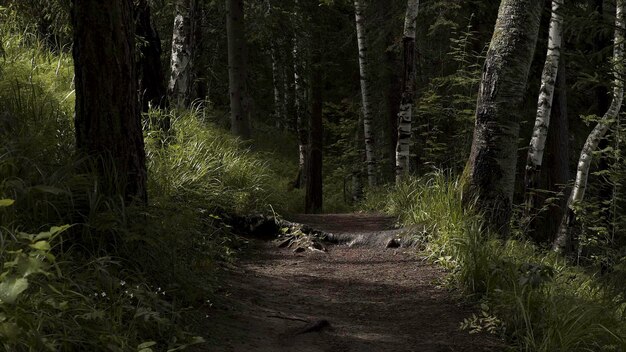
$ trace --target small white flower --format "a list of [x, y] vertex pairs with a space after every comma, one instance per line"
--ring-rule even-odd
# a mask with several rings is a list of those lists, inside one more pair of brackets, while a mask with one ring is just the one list
[[106, 293], [103, 291], [101, 294], [102, 297], [106, 297]]
[[120, 283], [121, 286], [124, 286], [126, 283], [123, 279]]

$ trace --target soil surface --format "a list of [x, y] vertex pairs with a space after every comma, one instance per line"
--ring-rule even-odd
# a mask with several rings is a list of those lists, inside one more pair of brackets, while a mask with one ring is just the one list
[[[328, 251], [294, 253], [291, 249], [277, 248], [274, 243], [253, 240], [251, 253], [231, 269], [224, 289], [229, 299], [208, 312], [207, 321], [213, 322], [207, 328], [212, 340], [202, 351], [229, 352], [285, 351], [302, 352], [385, 351], [396, 352], [503, 351], [501, 342], [484, 335], [472, 335], [459, 329], [461, 321], [472, 314], [473, 308], [461, 304], [446, 290], [437, 286], [444, 273], [417, 256], [415, 249], [337, 245], [328, 247]], [[355, 234], [384, 232], [393, 228], [393, 219], [377, 215], [349, 214], [340, 215], [297, 216], [290, 219], [324, 231]]]

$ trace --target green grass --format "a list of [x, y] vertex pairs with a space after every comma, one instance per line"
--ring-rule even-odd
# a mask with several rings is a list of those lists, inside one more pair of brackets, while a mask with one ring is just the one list
[[624, 271], [618, 268], [609, 277], [599, 278], [596, 272], [585, 268], [572, 266], [554, 253], [544, 251], [522, 238], [500, 239], [484, 230], [477, 216], [463, 209], [458, 179], [439, 173], [420, 179], [413, 179], [389, 191], [381, 189], [367, 194], [363, 207], [370, 210], [384, 209], [388, 213], [397, 216], [404, 225], [423, 224], [425, 231], [414, 234], [423, 241], [426, 255], [434, 262], [449, 270], [448, 283], [476, 302], [481, 302], [481, 312], [467, 319], [461, 326], [471, 331], [488, 331], [506, 339], [514, 351], [623, 351], [626, 347], [625, 305], [623, 284], [606, 285], [607, 280], [614, 282], [624, 277]]
[[[0, 38], [5, 57], [0, 60], [0, 245], [0, 349], [11, 351], [164, 351], [202, 342], [193, 329], [196, 319], [205, 319], [202, 309], [211, 301], [218, 283], [219, 262], [232, 260], [238, 240], [220, 218], [224, 213], [287, 211], [303, 201], [301, 192], [288, 192], [289, 176], [295, 175], [295, 162], [287, 156], [277, 158], [261, 147], [254, 150], [211, 122], [211, 110], [202, 108], [181, 112], [154, 110], [145, 119], [150, 201], [148, 205], [127, 207], [121, 199], [100, 194], [93, 161], [74, 157], [72, 62], [70, 53], [51, 54], [24, 31], [17, 32], [7, 10], [1, 13]], [[165, 136], [149, 122], [168, 115], [172, 120], [172, 131]]]

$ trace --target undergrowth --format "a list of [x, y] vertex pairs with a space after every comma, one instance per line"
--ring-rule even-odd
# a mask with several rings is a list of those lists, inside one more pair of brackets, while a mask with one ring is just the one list
[[472, 332], [485, 331], [496, 334], [509, 342], [512, 350], [549, 352], [600, 351], [622, 351], [626, 349], [625, 298], [623, 290], [615, 290], [616, 283], [624, 277], [624, 270], [618, 267], [608, 276], [599, 277], [598, 273], [587, 268], [572, 266], [555, 254], [542, 249], [521, 238], [502, 240], [484, 230], [478, 217], [463, 209], [458, 179], [442, 173], [436, 173], [420, 179], [409, 180], [390, 191], [382, 189], [368, 193], [363, 208], [371, 210], [383, 210], [398, 217], [400, 222], [406, 225], [421, 225], [424, 230], [416, 234], [423, 241], [428, 258], [449, 270], [448, 282], [481, 303], [481, 312], [463, 322], [462, 327]]
[[[72, 64], [70, 52], [50, 53], [25, 31], [14, 29], [10, 10], [2, 9], [0, 13], [0, 41], [3, 52], [0, 60], [0, 245], [0, 349], [10, 351], [177, 351], [204, 340], [191, 329], [206, 315], [197, 313], [209, 306], [216, 286], [219, 262], [230, 260], [237, 243], [222, 219], [223, 214], [256, 211], [286, 210], [302, 197], [297, 193], [286, 197], [286, 174], [295, 174], [295, 165], [283, 161], [284, 175], [271, 171], [269, 156], [236, 139], [210, 122], [211, 109], [197, 107], [191, 111], [152, 111], [144, 117], [149, 175], [149, 202], [148, 206], [126, 205], [122, 199], [104, 196], [100, 191], [93, 162], [74, 156]], [[171, 131], [164, 135], [151, 122], [166, 117], [172, 120]]]

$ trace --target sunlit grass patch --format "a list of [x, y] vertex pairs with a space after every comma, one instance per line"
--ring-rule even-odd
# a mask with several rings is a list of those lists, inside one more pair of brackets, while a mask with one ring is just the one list
[[592, 272], [568, 264], [566, 260], [551, 252], [546, 252], [525, 239], [513, 238], [504, 240], [484, 230], [479, 217], [463, 209], [459, 180], [443, 173], [436, 173], [420, 179], [411, 179], [389, 191], [379, 190], [368, 194], [364, 205], [365, 209], [382, 209], [397, 217], [403, 225], [421, 224], [426, 231], [414, 234], [424, 242], [425, 254], [433, 262], [449, 270], [448, 282], [468, 296], [481, 303], [481, 312], [467, 319], [461, 326], [471, 331], [486, 331], [497, 334], [510, 342], [513, 350], [524, 351], [620, 351], [626, 349], [626, 330], [623, 292], [613, 290]]

